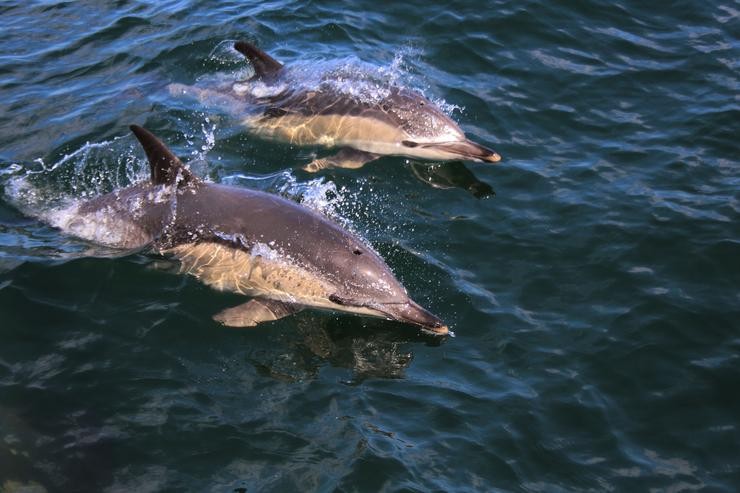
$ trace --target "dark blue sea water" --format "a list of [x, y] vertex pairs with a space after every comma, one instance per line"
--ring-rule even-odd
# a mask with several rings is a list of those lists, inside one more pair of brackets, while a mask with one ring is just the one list
[[[121, 2], [4, 1], [0, 10], [0, 491], [221, 491], [738, 491], [740, 484], [740, 6], [737, 0], [653, 2], [621, 1], [290, 2]], [[155, 267], [158, 260], [141, 253], [119, 255], [69, 237], [38, 219], [64, 199], [90, 197], [146, 177], [146, 163], [126, 127], [132, 123], [147, 125], [210, 180], [272, 191], [313, 206], [348, 224], [374, 244], [415, 298], [447, 321], [458, 336], [439, 343], [402, 324], [310, 310], [256, 329], [229, 330], [211, 321], [212, 314], [241, 300]], [[501, 164], [430, 164], [389, 156], [357, 170], [329, 170], [313, 176], [295, 168], [321, 149], [297, 148], [252, 137], [229, 113], [170, 96], [166, 84], [237, 78], [249, 68], [228, 46], [242, 37], [255, 42], [281, 60], [315, 75], [328, 67], [356, 70], [422, 91], [447, 109], [469, 135], [505, 156]]]

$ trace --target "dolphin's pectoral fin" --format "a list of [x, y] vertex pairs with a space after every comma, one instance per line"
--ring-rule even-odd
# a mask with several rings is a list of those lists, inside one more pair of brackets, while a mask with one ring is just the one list
[[356, 169], [360, 168], [370, 161], [377, 159], [379, 155], [353, 149], [349, 148], [343, 148], [334, 155], [316, 159], [304, 166], [303, 169], [308, 172], [316, 172], [322, 169], [331, 168], [339, 168]]
[[253, 299], [248, 302], [224, 310], [213, 316], [213, 319], [226, 326], [235, 327], [253, 327], [261, 323], [280, 319], [295, 313], [303, 309], [299, 306], [295, 305], [273, 300], [259, 299]]

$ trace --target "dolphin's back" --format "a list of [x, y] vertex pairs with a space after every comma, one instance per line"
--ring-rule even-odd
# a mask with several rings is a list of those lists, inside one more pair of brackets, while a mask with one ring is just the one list
[[354, 238], [326, 218], [293, 202], [268, 193], [222, 185], [202, 183], [193, 191], [185, 190], [177, 199], [177, 218], [170, 241], [210, 240], [240, 243], [247, 249], [257, 243], [273, 244], [276, 248], [286, 248], [307, 259], [314, 258], [319, 253], [331, 253], [326, 250], [341, 248], [351, 248]]

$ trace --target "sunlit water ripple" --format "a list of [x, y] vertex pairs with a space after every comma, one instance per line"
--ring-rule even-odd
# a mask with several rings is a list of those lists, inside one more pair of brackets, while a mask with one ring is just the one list
[[[115, 2], [6, 2], [0, 6], [0, 392], [0, 491], [290, 491], [737, 491], [739, 484], [740, 253], [739, 80], [738, 1], [680, 2], [665, 6], [623, 0], [558, 4], [551, 2], [352, 3], [258, 2]], [[215, 312], [240, 300], [171, 273], [145, 254], [118, 255], [64, 235], [35, 218], [67, 201], [97, 194], [146, 178], [145, 161], [126, 128], [133, 122], [152, 128], [208, 180], [272, 191], [320, 210], [371, 241], [416, 298], [450, 323], [458, 336], [439, 345], [401, 324], [308, 311], [255, 330], [226, 330], [210, 320]], [[403, 158], [384, 158], [359, 170], [332, 170], [313, 176], [296, 169], [322, 150], [295, 148], [250, 137], [229, 114], [170, 96], [166, 85], [245, 76], [250, 67], [227, 50], [231, 40], [248, 38], [311, 77], [316, 66], [365, 71], [374, 77], [414, 87], [447, 109], [468, 134], [504, 155], [500, 165], [457, 164], [430, 168]]]

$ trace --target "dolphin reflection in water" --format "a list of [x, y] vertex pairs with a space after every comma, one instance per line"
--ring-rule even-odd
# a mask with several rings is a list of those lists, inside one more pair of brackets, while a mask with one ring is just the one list
[[463, 160], [492, 163], [500, 161], [500, 155], [487, 147], [469, 140], [457, 124], [435, 104], [417, 91], [393, 85], [384, 88], [381, 94], [373, 97], [344, 90], [324, 80], [316, 87], [303, 87], [299, 84], [292, 84], [283, 65], [255, 46], [244, 41], [235, 42], [234, 48], [248, 59], [254, 69], [254, 75], [246, 81], [226, 83], [210, 89], [172, 83], [169, 88], [174, 95], [191, 95], [204, 103], [225, 106], [244, 116], [243, 123], [256, 135], [301, 146], [321, 146], [339, 149], [334, 155], [316, 159], [303, 168], [309, 172], [331, 167], [358, 168], [380, 156], [393, 155], [437, 161]]
[[448, 335], [448, 328], [441, 320], [414, 302], [383, 260], [368, 244], [325, 217], [296, 203], [271, 194], [243, 188], [208, 183], [196, 178], [166, 146], [144, 128], [132, 126], [132, 130], [146, 152], [151, 168], [151, 181], [130, 186], [87, 201], [78, 206], [59, 227], [69, 233], [107, 246], [128, 249], [147, 249], [178, 261], [180, 271], [192, 275], [213, 288], [250, 296], [251, 300], [218, 313], [214, 318], [227, 326], [248, 327], [287, 316], [308, 307], [379, 317], [416, 325], [426, 332], [437, 335]]

